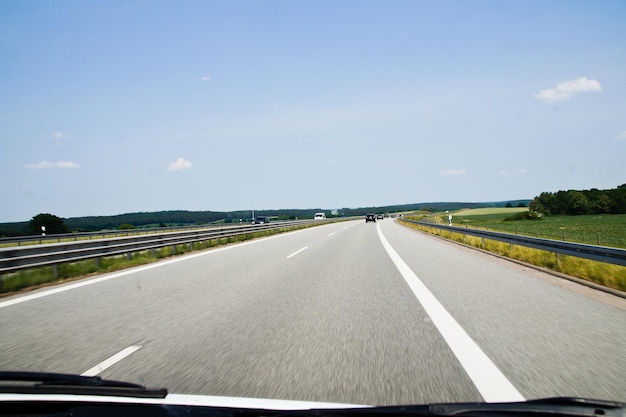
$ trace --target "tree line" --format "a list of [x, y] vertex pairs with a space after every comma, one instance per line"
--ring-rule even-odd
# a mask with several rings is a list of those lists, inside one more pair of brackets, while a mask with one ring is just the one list
[[[90, 232], [106, 230], [193, 225], [199, 225], [218, 222], [230, 223], [249, 222], [252, 217], [252, 210], [245, 210], [226, 212], [173, 210], [156, 212], [139, 212], [108, 216], [92, 216], [68, 218], [61, 218], [49, 213], [41, 213], [35, 216], [29, 221], [24, 222], [0, 223], [0, 236], [8, 237], [30, 235], [70, 233], [75, 232]], [[421, 210], [430, 211], [451, 211], [464, 208], [519, 206], [528, 204], [531, 200], [508, 200], [510, 201], [476, 203], [460, 202], [438, 202], [352, 208], [344, 208], [332, 210], [327, 210], [319, 208], [296, 209], [255, 210], [254, 216], [267, 216], [280, 220], [311, 219], [316, 212], [324, 212], [328, 218], [338, 217], [362, 216], [368, 213], [380, 214]]]
[[573, 190], [553, 192], [543, 192], [532, 200], [529, 205], [529, 210], [546, 215], [573, 215], [596, 214], [626, 214], [626, 183], [614, 189], [604, 190], [595, 189], [585, 190]]

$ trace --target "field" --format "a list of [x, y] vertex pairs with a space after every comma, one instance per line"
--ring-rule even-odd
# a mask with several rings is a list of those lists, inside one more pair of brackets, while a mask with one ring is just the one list
[[453, 225], [464, 226], [545, 238], [598, 245], [615, 247], [626, 248], [626, 215], [592, 215], [570, 216], [549, 216], [536, 221], [525, 220], [517, 221], [505, 221], [505, 218], [528, 209], [522, 208], [489, 208], [487, 209], [472, 209], [443, 214], [437, 213], [437, 222], [448, 223], [448, 215], [452, 215]]
[[[450, 213], [422, 214], [406, 217], [418, 220], [429, 220], [439, 223], [448, 223], [448, 216], [452, 215], [453, 225], [471, 228], [477, 228], [545, 238], [614, 247], [626, 248], [626, 215], [551, 216], [536, 220], [527, 220], [507, 221], [506, 218], [528, 209], [516, 208], [480, 209], [462, 210]], [[484, 249], [491, 252], [553, 270], [626, 292], [626, 267], [598, 262], [564, 255], [558, 256], [552, 253], [535, 249], [467, 236], [413, 224], [406, 224], [411, 227], [468, 245]]]
[[529, 211], [527, 207], [517, 207], [515, 208], [486, 208], [466, 209], [453, 212], [453, 216], [475, 216], [490, 215], [494, 216], [498, 218], [502, 217], [503, 218], [519, 212]]

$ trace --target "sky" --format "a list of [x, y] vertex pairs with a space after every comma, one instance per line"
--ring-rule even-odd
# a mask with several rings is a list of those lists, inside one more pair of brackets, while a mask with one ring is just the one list
[[542, 192], [575, 189], [612, 189], [626, 182], [626, 1], [553, 1], [289, 0], [167, 1], [1, 0], [0, 15], [0, 222], [26, 221], [43, 212], [64, 218], [167, 210], [222, 211], [294, 208], [350, 208], [444, 201], [478, 202], [531, 199]]

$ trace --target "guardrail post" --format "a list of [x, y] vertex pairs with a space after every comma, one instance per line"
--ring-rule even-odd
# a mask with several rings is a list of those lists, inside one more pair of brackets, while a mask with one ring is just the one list
[[101, 260], [102, 258], [100, 257], [99, 257], [95, 258], [96, 269], [97, 268], [99, 269], [101, 266]]
[[127, 252], [126, 254], [126, 258], [128, 261], [132, 260], [132, 254], [131, 252]]
[[60, 271], [59, 264], [54, 264], [53, 267], [54, 276], [57, 280], [60, 276]]

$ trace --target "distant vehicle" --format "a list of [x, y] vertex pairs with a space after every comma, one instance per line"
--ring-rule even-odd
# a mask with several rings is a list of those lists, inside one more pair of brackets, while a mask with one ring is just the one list
[[382, 214], [378, 214], [380, 215], [377, 215], [377, 219], [381, 219], [382, 220], [383, 219], [383, 215]]
[[314, 218], [316, 220], [326, 219], [326, 217], [325, 213], [321, 212], [317, 213], [315, 213]]
[[262, 224], [269, 223], [270, 221], [268, 216], [258, 216], [253, 220], [253, 224]]
[[366, 223], [372, 221], [372, 222], [376, 222], [376, 218], [375, 214], [368, 213], [365, 217]]

